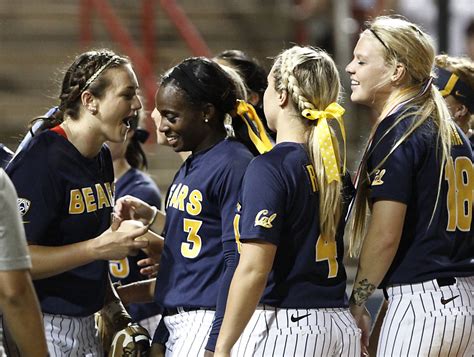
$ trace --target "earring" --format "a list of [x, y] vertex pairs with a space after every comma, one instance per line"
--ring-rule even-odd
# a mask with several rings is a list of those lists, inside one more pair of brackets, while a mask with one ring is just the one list
[[92, 107], [92, 106], [88, 108], [89, 112], [93, 115], [97, 114], [97, 109], [96, 107]]
[[205, 123], [208, 123], [209, 121], [210, 120], [206, 117], [204, 120]]

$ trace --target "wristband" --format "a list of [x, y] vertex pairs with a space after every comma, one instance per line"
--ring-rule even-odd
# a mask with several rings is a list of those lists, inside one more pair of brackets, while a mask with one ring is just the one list
[[157, 216], [159, 212], [159, 209], [157, 207], [153, 206], [151, 208], [153, 209], [154, 213], [153, 212], [153, 216], [152, 218], [148, 224], [148, 226], [152, 226], [155, 221]]

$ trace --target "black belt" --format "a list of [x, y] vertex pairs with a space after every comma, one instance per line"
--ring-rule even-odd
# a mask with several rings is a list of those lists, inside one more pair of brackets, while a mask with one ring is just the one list
[[[433, 279], [437, 281], [439, 287], [450, 286], [455, 284], [456, 282], [456, 278], [452, 277], [441, 277], [443, 278], [439, 278]], [[383, 293], [386, 300], [388, 300], [388, 294], [385, 287], [384, 289], [383, 287]]]
[[454, 285], [456, 282], [456, 278], [452, 277], [445, 277], [443, 278], [439, 278], [435, 279], [437, 282], [439, 287]]
[[214, 311], [216, 310], [215, 307], [178, 307], [174, 308], [166, 308], [165, 311], [166, 315], [169, 316], [170, 316], [185, 312], [199, 311], [201, 310]]

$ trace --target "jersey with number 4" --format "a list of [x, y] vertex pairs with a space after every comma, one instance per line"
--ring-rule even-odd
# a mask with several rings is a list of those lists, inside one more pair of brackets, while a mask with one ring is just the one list
[[[407, 205], [406, 213], [402, 235], [397, 253], [381, 285], [417, 283], [435, 278], [469, 276], [474, 275], [474, 264], [473, 209], [474, 174], [472, 150], [467, 139], [460, 129], [452, 124], [452, 146], [451, 155], [440, 172], [441, 151], [439, 147], [435, 124], [430, 120], [417, 129], [389, 155], [390, 151], [416, 119], [411, 115], [396, 123], [400, 114], [395, 113], [383, 120], [376, 130], [368, 158], [368, 170], [370, 177], [371, 200], [387, 200], [401, 202]], [[439, 183], [441, 188], [438, 195]]]
[[185, 161], [176, 175], [167, 195], [166, 206], [166, 221], [164, 230], [165, 242], [156, 284], [155, 301], [167, 308], [183, 306], [188, 307], [204, 307], [215, 308], [220, 284], [220, 279], [224, 269], [223, 243], [235, 240], [233, 225], [234, 213], [242, 178], [246, 168], [253, 156], [244, 145], [232, 139], [226, 139], [205, 150], [192, 155]]
[[245, 175], [242, 187], [239, 228], [241, 233], [239, 238], [241, 242], [258, 239], [266, 241], [277, 246], [276, 254], [261, 303], [283, 308], [310, 308], [343, 307], [347, 306], [346, 287], [346, 275], [342, 260], [344, 255], [343, 232], [343, 222], [341, 222], [336, 238], [331, 241], [320, 235], [319, 208], [319, 197], [314, 168], [309, 159], [306, 149], [302, 144], [285, 142], [277, 145], [269, 152], [254, 159], [249, 166]]

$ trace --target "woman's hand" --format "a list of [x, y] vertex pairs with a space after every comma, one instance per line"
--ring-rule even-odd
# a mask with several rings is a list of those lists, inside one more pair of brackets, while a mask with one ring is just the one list
[[117, 260], [122, 259], [130, 255], [136, 255], [140, 249], [146, 248], [149, 244], [148, 240], [143, 237], [148, 231], [148, 227], [137, 221], [123, 221], [117, 229], [113, 230], [110, 228], [96, 238], [90, 241], [95, 255], [101, 260]]
[[121, 222], [125, 220], [137, 220], [141, 222], [147, 226], [152, 223], [157, 213], [157, 208], [152, 206], [141, 200], [135, 197], [127, 195], [128, 196], [121, 197], [115, 204], [114, 208], [113, 221], [112, 225], [114, 229], [120, 226]]
[[363, 355], [368, 355], [367, 350], [368, 350], [370, 333], [371, 323], [371, 317], [365, 305], [358, 306], [354, 304], [350, 304], [350, 311], [352, 315], [353, 315], [357, 325], [361, 330], [362, 334], [361, 335], [361, 343]]
[[137, 262], [137, 264], [141, 269], [140, 268], [140, 273], [150, 279], [156, 277], [159, 269], [159, 265], [155, 259], [149, 257], [149, 258], [142, 259]]

